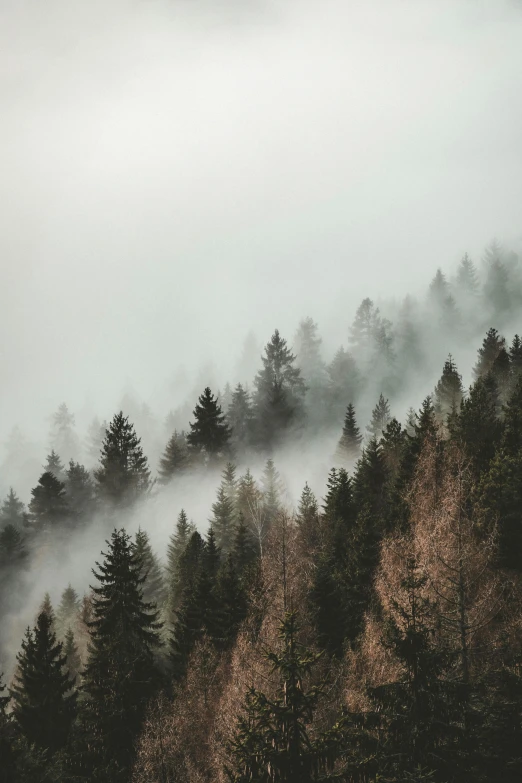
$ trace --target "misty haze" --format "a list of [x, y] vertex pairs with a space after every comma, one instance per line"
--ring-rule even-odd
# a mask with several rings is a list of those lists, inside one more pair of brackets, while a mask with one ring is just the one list
[[522, 4], [513, 0], [369, 0], [202, 0], [18, 1], [0, 3], [0, 222], [2, 371], [0, 389], [0, 783], [308, 783], [331, 780], [355, 783], [517, 783], [522, 779], [522, 159]]

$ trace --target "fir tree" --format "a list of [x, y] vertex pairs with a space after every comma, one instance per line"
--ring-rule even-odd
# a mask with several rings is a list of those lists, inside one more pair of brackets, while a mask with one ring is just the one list
[[68, 505], [71, 518], [77, 523], [84, 519], [88, 518], [94, 511], [95, 507], [95, 499], [93, 483], [90, 474], [83, 465], [76, 463], [71, 460], [66, 475], [65, 483]]
[[300, 540], [302, 541], [306, 552], [315, 551], [320, 544], [320, 533], [319, 510], [317, 500], [314, 494], [306, 482], [301, 494], [296, 516], [296, 523], [298, 528]]
[[36, 487], [31, 490], [32, 497], [29, 508], [32, 518], [39, 529], [48, 530], [64, 521], [68, 513], [65, 485], [55, 477], [54, 473], [48, 472], [44, 472], [41, 476]]
[[501, 349], [505, 347], [505, 338], [500, 335], [496, 329], [492, 327], [488, 331], [478, 352], [477, 362], [473, 370], [475, 379], [483, 377], [490, 372], [497, 357]]
[[98, 494], [100, 498], [114, 505], [128, 505], [148, 491], [150, 484], [150, 473], [147, 461], [133, 426], [121, 411], [115, 415], [108, 428], [103, 442], [100, 461], [100, 467], [94, 471]]
[[58, 480], [63, 482], [65, 478], [65, 468], [61, 460], [59, 455], [53, 449], [49, 455], [47, 456], [46, 463], [43, 467], [45, 471], [50, 473]]
[[24, 536], [20, 530], [12, 524], [7, 524], [0, 532], [0, 565], [5, 568], [15, 566], [23, 562], [26, 558], [28, 554]]
[[7, 688], [3, 683], [3, 675], [0, 671], [0, 757], [1, 761], [0, 768], [0, 783], [12, 783], [17, 780], [16, 771], [16, 766], [17, 754], [15, 748], [14, 723], [11, 712], [8, 709], [10, 698], [7, 692]]
[[399, 473], [401, 463], [405, 448], [406, 438], [406, 434], [398, 420], [393, 417], [389, 422], [382, 435], [380, 443], [382, 449], [382, 453], [387, 472], [390, 480], [394, 481]]
[[381, 320], [378, 308], [375, 307], [373, 301], [369, 298], [365, 298], [358, 307], [353, 323], [350, 329], [349, 339], [354, 352], [357, 358], [363, 358], [367, 359], [373, 351], [375, 335]]
[[354, 405], [350, 403], [347, 408], [341, 437], [337, 449], [337, 455], [341, 460], [350, 462], [356, 459], [360, 456], [360, 450], [362, 439], [359, 429], [356, 422]]
[[190, 464], [190, 458], [187, 440], [185, 433], [174, 430], [167, 444], [163, 455], [159, 463], [159, 481], [163, 484], [168, 484], [172, 479], [181, 475], [187, 470]]
[[480, 474], [487, 466], [493, 457], [501, 432], [500, 422], [497, 417], [498, 402], [496, 384], [489, 374], [484, 378], [480, 377], [472, 386], [468, 396], [463, 400], [460, 412], [454, 428], [454, 436], [461, 445], [472, 464], [476, 475]]
[[133, 546], [133, 552], [136, 557], [139, 564], [139, 569], [140, 577], [143, 581], [142, 588], [143, 600], [148, 604], [152, 604], [158, 609], [163, 602], [165, 597], [165, 587], [161, 568], [157, 558], [151, 547], [148, 534], [140, 528], [135, 535], [135, 540]]
[[270, 457], [265, 464], [261, 480], [262, 499], [264, 512], [269, 526], [273, 524], [277, 516], [281, 509], [281, 496], [283, 492], [283, 485], [281, 481], [280, 476], [273, 461]]
[[459, 408], [463, 397], [463, 392], [462, 379], [450, 353], [444, 365], [442, 375], [436, 386], [434, 395], [435, 405], [435, 412], [440, 421], [444, 422], [449, 414], [453, 411]]
[[332, 361], [327, 369], [328, 380], [327, 381], [327, 390], [328, 410], [331, 411], [331, 418], [332, 422], [339, 422], [344, 414], [347, 399], [357, 400], [362, 385], [359, 371], [355, 360], [351, 354], [341, 347], [336, 353]]
[[515, 382], [522, 372], [522, 341], [518, 334], [515, 334], [509, 350], [509, 354], [512, 374]]
[[185, 511], [182, 508], [177, 520], [176, 531], [170, 536], [167, 551], [166, 579], [167, 583], [167, 598], [172, 611], [175, 609], [175, 600], [180, 592], [178, 586], [180, 560], [186, 549], [191, 533], [191, 526], [189, 522]]
[[504, 263], [499, 258], [495, 258], [488, 265], [486, 279], [484, 285], [484, 295], [486, 302], [490, 305], [494, 315], [504, 321], [512, 306], [512, 301], [510, 280], [508, 271]]
[[159, 631], [161, 626], [157, 621], [157, 614], [152, 605], [145, 602], [142, 596], [144, 577], [140, 576], [140, 563], [130, 538], [123, 530], [114, 530], [102, 563], [96, 563], [98, 570], [93, 572], [99, 584], [93, 590], [90, 652], [84, 673], [83, 690], [86, 698], [82, 705], [82, 734], [79, 738], [82, 752], [75, 754], [83, 769], [90, 771], [91, 779], [125, 780], [133, 764], [135, 740], [141, 727], [146, 705], [157, 688], [158, 676], [154, 663], [154, 651], [160, 644]]
[[240, 514], [237, 526], [235, 532], [233, 547], [232, 552], [232, 556], [235, 568], [240, 577], [244, 575], [256, 558], [256, 546], [251, 533], [245, 525], [243, 514]]
[[228, 494], [223, 481], [218, 490], [216, 501], [212, 505], [212, 518], [211, 523], [216, 535], [218, 545], [226, 556], [232, 548], [234, 530], [235, 516], [233, 501]]
[[66, 667], [70, 675], [75, 681], [77, 683], [81, 668], [81, 660], [75, 640], [73, 630], [69, 627], [66, 632], [64, 637], [63, 652], [66, 659]]
[[294, 341], [294, 348], [296, 360], [307, 388], [305, 399], [308, 419], [320, 425], [325, 411], [325, 401], [324, 394], [327, 384], [326, 367], [321, 355], [321, 348], [322, 340], [318, 334], [318, 327], [311, 317], [307, 317], [300, 322]]
[[477, 297], [479, 290], [479, 284], [477, 271], [475, 266], [469, 257], [467, 253], [465, 253], [459, 264], [457, 272], [457, 285], [460, 292], [468, 297]]
[[15, 491], [10, 487], [9, 492], [2, 504], [0, 511], [0, 528], [10, 525], [16, 528], [20, 528], [25, 525], [26, 521], [25, 507], [23, 502], [18, 497]]
[[96, 416], [90, 424], [85, 442], [85, 451], [89, 467], [93, 467], [98, 464], [101, 456], [103, 442], [106, 435], [107, 428], [108, 426], [106, 421], [101, 422]]
[[389, 402], [381, 393], [378, 401], [372, 412], [372, 418], [370, 423], [366, 429], [369, 436], [378, 440], [382, 435], [391, 418], [390, 411]]
[[76, 695], [72, 690], [74, 682], [65, 669], [66, 660], [61, 643], [56, 641], [56, 637], [52, 627], [52, 620], [47, 612], [40, 612], [33, 630], [28, 628], [22, 644], [22, 650], [17, 656], [18, 666], [14, 685], [12, 691], [14, 718], [19, 729], [28, 742], [43, 750], [48, 750], [51, 754], [63, 748], [67, 742], [75, 712]]
[[191, 430], [187, 437], [187, 442], [196, 450], [205, 452], [211, 459], [228, 452], [229, 447], [230, 431], [225, 418], [217, 399], [213, 395], [209, 387], [206, 387], [193, 412], [196, 421], [190, 423]]
[[57, 634], [59, 638], [64, 639], [67, 629], [75, 624], [80, 608], [79, 596], [70, 583], [67, 588], [63, 591], [56, 615], [56, 622]]
[[254, 417], [251, 399], [248, 390], [239, 382], [232, 393], [230, 405], [227, 410], [227, 419], [231, 428], [231, 442], [235, 449], [241, 450], [247, 448], [251, 443], [253, 432], [253, 425]]
[[52, 425], [50, 437], [52, 448], [54, 449], [67, 460], [75, 459], [79, 456], [80, 446], [79, 440], [74, 430], [75, 419], [74, 415], [70, 412], [66, 404], [62, 403], [52, 418]]
[[232, 552], [223, 562], [218, 572], [215, 586], [217, 611], [218, 611], [215, 642], [220, 649], [229, 649], [235, 641], [241, 622], [246, 618], [248, 605], [246, 592], [241, 575], [237, 568]]

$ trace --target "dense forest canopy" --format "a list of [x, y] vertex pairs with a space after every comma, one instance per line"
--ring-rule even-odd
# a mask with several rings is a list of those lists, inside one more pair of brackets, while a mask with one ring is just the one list
[[[492, 241], [478, 266], [466, 254], [452, 274], [437, 269], [422, 301], [406, 296], [400, 306], [363, 299], [350, 321], [340, 325], [339, 348], [328, 356], [317, 323], [307, 315], [289, 337], [275, 329], [257, 356], [247, 355], [242, 370], [219, 390], [205, 384], [161, 422], [154, 411], [127, 396], [109, 421], [94, 417], [85, 433], [77, 429], [74, 413], [62, 402], [50, 419], [49, 442], [28, 497], [9, 485], [0, 506], [0, 634], [3, 676], [0, 709], [1, 774], [6, 781], [263, 781], [441, 781], [518, 781], [521, 775], [522, 707], [522, 341], [516, 328], [522, 311], [522, 267], [518, 256]], [[15, 428], [3, 469], [14, 476], [24, 463], [24, 436]]]

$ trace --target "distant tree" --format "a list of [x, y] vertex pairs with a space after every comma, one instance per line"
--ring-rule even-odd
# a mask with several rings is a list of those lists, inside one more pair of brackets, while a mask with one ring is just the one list
[[99, 584], [93, 588], [90, 654], [83, 675], [83, 690], [85, 697], [82, 702], [79, 727], [72, 759], [73, 768], [77, 760], [81, 761], [84, 775], [93, 780], [100, 778], [110, 780], [127, 779], [134, 760], [136, 738], [141, 728], [146, 705], [158, 687], [158, 675], [154, 662], [154, 652], [160, 643], [159, 631], [162, 625], [157, 622], [157, 612], [142, 599], [142, 587], [145, 578], [140, 575], [140, 562], [128, 534], [123, 529], [113, 531], [103, 563], [96, 563], [98, 570], [93, 572]]
[[381, 319], [379, 311], [370, 298], [365, 298], [358, 307], [354, 320], [349, 333], [349, 341], [353, 351], [358, 359], [363, 359], [368, 360], [374, 349], [374, 343], [376, 332], [381, 323]]
[[186, 434], [175, 429], [167, 444], [163, 455], [159, 463], [159, 481], [163, 484], [167, 484], [174, 478], [182, 475], [188, 468], [190, 464], [190, 457]]
[[244, 575], [247, 570], [256, 559], [256, 543], [251, 533], [246, 526], [242, 514], [240, 514], [238, 522], [235, 531], [232, 555], [235, 569], [240, 577]]
[[85, 451], [89, 467], [93, 467], [98, 464], [101, 456], [102, 447], [108, 426], [106, 421], [101, 422], [96, 416], [89, 426], [87, 435], [85, 441]]
[[245, 524], [250, 533], [256, 541], [259, 553], [263, 552], [263, 544], [269, 529], [269, 521], [266, 515], [264, 506], [262, 493], [257, 483], [248, 468], [244, 475], [239, 479], [237, 495], [237, 507], [238, 515], [242, 516]]
[[511, 364], [511, 370], [515, 383], [522, 372], [522, 341], [518, 334], [515, 334], [509, 352]]
[[340, 460], [351, 461], [357, 459], [360, 455], [360, 450], [362, 439], [359, 428], [357, 425], [355, 415], [355, 408], [351, 402], [347, 408], [341, 438], [337, 447], [337, 455]]
[[273, 461], [270, 457], [265, 464], [261, 480], [261, 489], [263, 497], [262, 502], [268, 525], [272, 525], [281, 509], [281, 500], [284, 489], [280, 476]]
[[434, 404], [435, 412], [440, 421], [444, 422], [450, 413], [459, 409], [463, 396], [463, 392], [462, 379], [453, 360], [450, 353], [444, 365], [442, 375], [437, 384], [434, 395]]
[[10, 525], [16, 528], [21, 528], [26, 522], [25, 506], [11, 486], [9, 491], [0, 509], [0, 528]]
[[502, 260], [496, 258], [487, 264], [487, 270], [486, 279], [484, 285], [484, 295], [486, 302], [490, 305], [495, 316], [501, 320], [505, 320], [511, 309], [512, 304], [511, 283], [508, 271]]
[[182, 508], [177, 520], [176, 531], [170, 536], [167, 551], [166, 579], [167, 585], [167, 598], [169, 605], [171, 611], [175, 610], [175, 603], [180, 594], [179, 583], [179, 567], [181, 558], [184, 553], [193, 530], [189, 522], [185, 511]]
[[71, 460], [66, 475], [65, 481], [67, 500], [71, 518], [78, 522], [89, 517], [95, 510], [95, 497], [94, 486], [89, 471], [86, 470], [84, 466]]
[[393, 417], [388, 424], [383, 432], [380, 443], [384, 461], [389, 477], [394, 482], [399, 472], [405, 448], [407, 434], [395, 417]]
[[70, 584], [67, 588], [63, 591], [56, 615], [56, 625], [57, 635], [60, 639], [64, 639], [68, 628], [75, 624], [80, 608], [80, 602], [78, 594]]
[[12, 690], [13, 706], [13, 715], [19, 730], [29, 743], [53, 753], [64, 747], [67, 742], [75, 713], [76, 695], [72, 689], [74, 682], [65, 669], [66, 660], [61, 643], [56, 641], [50, 616], [45, 612], [40, 612], [33, 630], [27, 629], [21, 651], [17, 656], [18, 665]]
[[510, 395], [512, 388], [512, 379], [510, 355], [503, 346], [499, 351], [495, 359], [491, 368], [490, 373], [495, 383], [498, 396], [499, 408], [499, 414], [501, 409], [502, 405], [506, 403]]
[[306, 482], [299, 501], [296, 517], [296, 522], [298, 529], [299, 540], [302, 542], [305, 552], [314, 552], [319, 547], [320, 541], [320, 531], [319, 510], [317, 500], [314, 494]]
[[64, 638], [63, 651], [66, 661], [65, 665], [71, 678], [78, 682], [78, 678], [82, 667], [81, 660], [75, 640], [73, 631], [71, 627], [67, 628]]
[[418, 372], [423, 368], [425, 361], [425, 353], [423, 348], [419, 331], [416, 325], [419, 317], [416, 306], [411, 297], [406, 296], [402, 304], [398, 316], [395, 339], [397, 358], [398, 365], [403, 368], [403, 372]]
[[443, 307], [449, 295], [450, 295], [449, 286], [445, 276], [442, 272], [440, 268], [438, 268], [436, 273], [430, 284], [428, 295], [430, 302], [439, 307]]
[[450, 291], [449, 285], [443, 273], [439, 268], [430, 284], [428, 294], [428, 302], [435, 310], [439, 315], [439, 320], [440, 326], [446, 330], [454, 328], [460, 320], [455, 301]]
[[328, 377], [326, 371], [326, 366], [321, 353], [322, 340], [318, 333], [318, 326], [312, 318], [308, 317], [300, 321], [298, 329], [294, 339], [293, 349], [296, 356], [296, 360], [307, 388], [305, 401], [308, 419], [316, 422], [316, 424], [321, 424], [324, 418], [325, 410], [325, 400], [324, 393], [327, 386]]
[[373, 438], [379, 439], [389, 422], [391, 418], [389, 402], [381, 393], [378, 401], [372, 412], [372, 418], [370, 423], [366, 428], [368, 435]]
[[48, 472], [52, 474], [60, 481], [64, 481], [65, 477], [65, 468], [59, 456], [53, 449], [46, 459], [46, 463], [44, 467], [45, 472]]
[[25, 537], [18, 527], [8, 523], [0, 532], [0, 566], [5, 568], [10, 567], [15, 567], [23, 562], [26, 558], [28, 554], [26, 544]]
[[207, 454], [210, 459], [225, 455], [229, 451], [230, 430], [226, 422], [226, 418], [222, 411], [217, 399], [213, 395], [209, 387], [206, 387], [193, 412], [195, 420], [190, 423], [191, 430], [187, 437], [187, 441], [194, 449]]
[[500, 335], [496, 329], [492, 327], [488, 331], [478, 352], [477, 362], [473, 370], [474, 375], [476, 379], [484, 376], [491, 371], [494, 362], [502, 348], [505, 348], [505, 338]]
[[468, 297], [476, 297], [479, 292], [479, 283], [477, 271], [475, 266], [469, 257], [467, 253], [465, 253], [459, 264], [457, 272], [457, 286], [460, 293]]
[[254, 333], [251, 330], [247, 335], [243, 345], [242, 353], [237, 363], [235, 376], [240, 379], [243, 385], [251, 380], [255, 374], [259, 358], [261, 351], [261, 347]]
[[74, 430], [75, 421], [75, 417], [69, 410], [66, 404], [62, 403], [52, 418], [52, 424], [50, 436], [50, 441], [52, 448], [66, 460], [77, 459], [79, 455], [80, 447], [79, 439]]
[[248, 390], [239, 383], [235, 388], [232, 394], [230, 404], [227, 410], [227, 419], [231, 429], [231, 442], [235, 449], [244, 449], [250, 445], [253, 433], [253, 411], [251, 399]]
[[139, 571], [140, 577], [143, 581], [141, 586], [143, 599], [147, 604], [151, 604], [158, 608], [161, 606], [165, 598], [165, 586], [161, 568], [157, 557], [153, 551], [150, 542], [148, 534], [140, 528], [136, 533], [133, 545], [133, 553], [136, 557], [139, 565]]
[[276, 329], [262, 356], [263, 367], [257, 374], [254, 381], [255, 388], [254, 405], [258, 442], [265, 447], [271, 447], [276, 441], [281, 439], [290, 426], [297, 424], [302, 408], [306, 387], [299, 368], [295, 366], [295, 357], [280, 334]]
[[39, 529], [47, 530], [63, 522], [67, 516], [68, 512], [66, 493], [65, 485], [55, 477], [53, 473], [49, 472], [44, 472], [40, 478], [36, 487], [31, 490], [32, 499], [29, 505], [29, 511], [34, 522]]
[[114, 505], [128, 505], [148, 491], [150, 484], [150, 472], [147, 459], [143, 452], [140, 439], [136, 435], [134, 427], [120, 410], [113, 418], [107, 430], [102, 446], [100, 465], [94, 472], [98, 495], [103, 500]]
[[331, 412], [332, 422], [336, 422], [339, 427], [345, 410], [347, 400], [357, 400], [361, 389], [361, 377], [355, 361], [351, 354], [341, 347], [336, 353], [327, 369], [328, 379], [327, 397], [328, 401], [328, 408]]
[[235, 524], [235, 514], [234, 503], [227, 490], [225, 481], [222, 481], [217, 494], [217, 499], [212, 505], [212, 516], [211, 523], [215, 533], [218, 545], [223, 552], [225, 556], [230, 552], [233, 544], [233, 539]]

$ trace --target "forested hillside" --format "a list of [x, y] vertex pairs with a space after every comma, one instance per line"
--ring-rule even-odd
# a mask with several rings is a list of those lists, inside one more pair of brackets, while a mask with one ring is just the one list
[[[517, 255], [492, 242], [477, 266], [466, 254], [453, 274], [437, 270], [423, 297], [376, 303], [367, 297], [339, 326], [337, 349], [324, 347], [316, 321], [306, 316], [290, 337], [275, 330], [261, 350], [250, 336], [233, 379], [219, 390], [207, 379], [160, 423], [160, 413], [128, 401], [106, 422], [96, 417], [86, 433], [77, 432], [74, 415], [63, 402], [52, 418], [48, 452], [28, 498], [11, 486], [0, 507], [0, 780], [12, 782], [187, 783], [309, 783], [328, 780], [352, 783], [518, 783], [522, 778], [522, 344], [522, 265]], [[2, 469], [11, 477], [24, 462], [24, 442], [14, 430]], [[94, 537], [97, 555], [88, 584], [66, 564], [84, 562]], [[160, 549], [157, 529], [158, 507], [169, 529]], [[213, 499], [201, 515], [209, 486]], [[36, 584], [40, 607], [32, 606]]]

